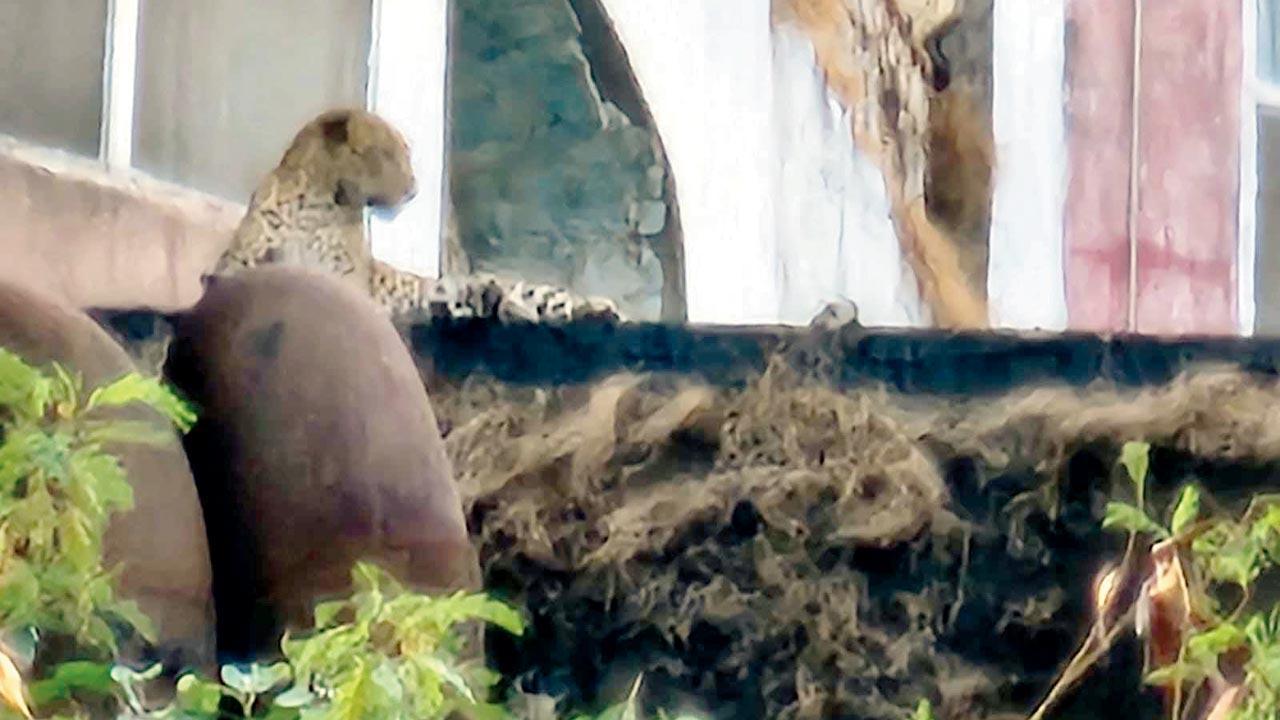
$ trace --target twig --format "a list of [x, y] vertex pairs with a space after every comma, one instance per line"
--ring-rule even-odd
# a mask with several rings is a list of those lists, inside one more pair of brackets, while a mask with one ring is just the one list
[[1130, 626], [1134, 619], [1135, 613], [1134, 607], [1130, 606], [1111, 628], [1099, 636], [1100, 625], [1095, 625], [1081, 647], [1065, 668], [1042, 702], [1027, 720], [1043, 720], [1049, 711], [1062, 700], [1065, 696], [1111, 648], [1118, 635]]

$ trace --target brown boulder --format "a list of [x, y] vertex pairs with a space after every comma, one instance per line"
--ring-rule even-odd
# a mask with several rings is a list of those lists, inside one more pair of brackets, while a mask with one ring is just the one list
[[[121, 595], [134, 599], [157, 626], [160, 657], [179, 666], [208, 667], [213, 658], [213, 613], [210, 566], [205, 527], [195, 485], [176, 431], [171, 441], [160, 445], [123, 444], [106, 448], [120, 459], [135, 490], [135, 508], [115, 520], [107, 532], [105, 552], [108, 564], [124, 563], [120, 586]], [[45, 293], [0, 281], [0, 345], [33, 364], [42, 365], [55, 361], [82, 374], [89, 389], [136, 370], [125, 351], [88, 316]], [[132, 407], [111, 411], [115, 417], [167, 426], [167, 421], [148, 407]]]
[[315, 601], [349, 591], [351, 564], [362, 558], [379, 563], [411, 586], [426, 592], [478, 587], [479, 569], [432, 407], [410, 354], [393, 325], [365, 294], [327, 274], [299, 268], [267, 266], [228, 277], [210, 277], [203, 300], [177, 320], [167, 368], [170, 378], [201, 407], [201, 418], [185, 440], [205, 509], [213, 557], [219, 652], [235, 660], [274, 649], [283, 629], [310, 625], [310, 610]]

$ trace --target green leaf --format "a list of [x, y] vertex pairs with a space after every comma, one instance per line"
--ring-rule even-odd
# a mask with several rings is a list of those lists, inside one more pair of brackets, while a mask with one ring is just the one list
[[354, 667], [347, 680], [334, 689], [334, 711], [331, 716], [337, 720], [364, 720], [368, 718], [379, 717], [376, 706], [376, 701], [371, 695], [373, 688], [370, 668], [362, 659], [356, 658]]
[[331, 720], [334, 716], [335, 711], [332, 703], [326, 702], [311, 706], [302, 709], [299, 715], [299, 720]]
[[70, 372], [60, 364], [55, 362], [51, 364], [51, 370], [53, 374], [51, 398], [64, 403], [73, 415], [83, 386], [82, 377], [77, 373]]
[[1261, 677], [1267, 686], [1274, 687], [1280, 682], [1280, 647], [1272, 644], [1262, 647], [1254, 647], [1248, 664], [1253, 673]]
[[1145, 482], [1149, 467], [1149, 460], [1150, 444], [1145, 442], [1131, 442], [1124, 443], [1121, 454], [1121, 462], [1125, 467], [1132, 482], [1140, 490]]
[[1175, 662], [1151, 672], [1143, 679], [1147, 685], [1166, 686], [1191, 682], [1198, 682], [1208, 678], [1203, 668], [1193, 663], [1181, 662]]
[[178, 707], [186, 712], [217, 717], [223, 692], [219, 685], [200, 678], [193, 674], [187, 674], [181, 675], [176, 684], [178, 703]]
[[1174, 535], [1179, 534], [1199, 517], [1201, 496], [1199, 489], [1192, 485], [1187, 485], [1182, 488], [1172, 516], [1171, 530]]
[[294, 708], [287, 708], [282, 706], [272, 705], [268, 710], [261, 720], [299, 720], [301, 716], [298, 709]]
[[274, 704], [286, 708], [299, 708], [313, 703], [318, 697], [305, 685], [295, 685], [274, 698]]
[[36, 369], [8, 350], [0, 348], [0, 407], [6, 407], [23, 417], [30, 419], [42, 417], [51, 393], [51, 382]]
[[316, 605], [314, 612], [314, 623], [316, 629], [324, 629], [336, 624], [338, 618], [342, 612], [349, 604], [345, 601], [334, 601], [330, 602], [323, 602]]
[[1248, 641], [1245, 631], [1232, 623], [1224, 623], [1188, 638], [1186, 646], [1187, 656], [1192, 662], [1215, 664], [1218, 657], [1228, 651], [1246, 645]]
[[397, 706], [404, 703], [404, 688], [397, 674], [388, 662], [380, 662], [370, 674], [370, 680], [381, 692], [386, 702]]
[[76, 690], [85, 691], [102, 695], [109, 695], [116, 684], [112, 677], [112, 668], [109, 664], [86, 661], [71, 661], [56, 666], [51, 677], [32, 684], [29, 689], [32, 701], [37, 707], [53, 702], [66, 701]]
[[15, 558], [8, 562], [8, 569], [0, 578], [0, 615], [9, 616], [20, 609], [38, 606], [40, 599], [40, 583], [28, 562]]
[[238, 667], [229, 663], [221, 668], [221, 678], [223, 683], [230, 688], [242, 694], [247, 694], [253, 691], [253, 681], [251, 675], [243, 671]]
[[1105, 530], [1116, 528], [1132, 533], [1149, 533], [1161, 538], [1168, 538], [1168, 532], [1145, 513], [1132, 505], [1113, 501], [1107, 503], [1102, 526]]
[[913, 715], [913, 720], [934, 720], [934, 716], [931, 702], [927, 699], [922, 698], [918, 703], [915, 711]]
[[75, 483], [91, 489], [104, 509], [111, 512], [132, 510], [134, 502], [132, 488], [118, 458], [94, 448], [78, 448], [71, 451], [67, 460], [70, 470], [69, 477]]
[[471, 689], [459, 671], [447, 663], [436, 657], [426, 657], [419, 659], [423, 666], [433, 672], [457, 693], [469, 701], [474, 702], [475, 698]]
[[196, 417], [194, 409], [160, 381], [142, 376], [136, 373], [130, 373], [108, 385], [97, 389], [92, 392], [86, 405], [86, 412], [105, 407], [121, 407], [139, 403], [145, 404], [162, 413], [183, 432], [187, 432], [194, 424]]
[[291, 667], [286, 663], [281, 662], [268, 666], [264, 666], [256, 663], [249, 666], [250, 674], [251, 690], [256, 694], [264, 694], [276, 687], [288, 682], [292, 676]]
[[111, 677], [118, 685], [130, 685], [148, 682], [157, 678], [161, 673], [164, 666], [160, 663], [156, 663], [141, 671], [136, 671], [124, 665], [118, 664], [112, 666], [110, 670]]
[[1222, 548], [1217, 554], [1209, 557], [1209, 573], [1212, 578], [1221, 582], [1227, 582], [1235, 584], [1242, 588], [1248, 587], [1258, 575], [1258, 569], [1256, 559], [1257, 549], [1236, 543], [1230, 546]]
[[111, 607], [111, 613], [126, 623], [147, 641], [152, 643], [156, 642], [157, 634], [153, 623], [149, 617], [145, 615], [136, 602], [129, 600], [116, 600]]

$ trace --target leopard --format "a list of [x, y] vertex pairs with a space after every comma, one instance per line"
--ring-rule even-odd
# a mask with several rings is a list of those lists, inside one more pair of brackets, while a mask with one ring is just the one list
[[373, 257], [365, 220], [367, 210], [392, 218], [417, 196], [417, 183], [408, 141], [392, 123], [372, 111], [356, 108], [336, 108], [315, 116], [297, 132], [277, 165], [257, 186], [226, 250], [221, 255], [208, 276], [229, 275], [262, 265], [287, 264], [321, 269], [357, 286], [399, 324], [435, 320], [485, 319], [506, 323], [560, 324], [580, 319], [626, 321], [616, 304], [606, 298], [580, 296], [560, 286], [467, 269], [436, 278], [412, 273]]

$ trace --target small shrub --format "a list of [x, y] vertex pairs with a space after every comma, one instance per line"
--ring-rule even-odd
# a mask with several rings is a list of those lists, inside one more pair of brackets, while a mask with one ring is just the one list
[[73, 638], [79, 645], [103, 657], [110, 657], [118, 645], [112, 624], [124, 623], [151, 637], [150, 624], [133, 602], [116, 598], [113, 586], [118, 569], [103, 567], [102, 541], [112, 515], [132, 508], [133, 492], [117, 459], [103, 449], [108, 443], [150, 442], [161, 436], [154, 424], [101, 417], [104, 410], [140, 403], [155, 408], [184, 430], [195, 420], [192, 411], [158, 381], [131, 374], [86, 394], [81, 377], [54, 363], [49, 372], [40, 371], [0, 348], [0, 625], [9, 630], [30, 628]]
[[[1169, 640], [1153, 633], [1152, 597], [1172, 598], [1166, 606], [1182, 608], [1181, 617], [1162, 617], [1163, 627], [1173, 627], [1177, 659], [1148, 672], [1146, 683], [1171, 689], [1170, 717], [1177, 720], [1191, 715], [1198, 699], [1204, 707], [1221, 707], [1234, 720], [1269, 720], [1280, 716], [1280, 605], [1260, 612], [1250, 607], [1256, 580], [1280, 561], [1280, 495], [1256, 495], [1239, 518], [1221, 515], [1204, 517], [1201, 492], [1194, 484], [1181, 487], [1166, 526], [1150, 516], [1144, 506], [1149, 447], [1142, 443], [1126, 444], [1122, 459], [1135, 489], [1136, 503], [1111, 502], [1107, 508], [1103, 527], [1127, 531], [1132, 539], [1141, 534], [1156, 538], [1158, 544], [1150, 549], [1156, 569], [1140, 594], [1137, 621], [1151, 645]], [[1236, 598], [1224, 605], [1223, 597]]]
[[[518, 635], [525, 629], [517, 610], [480, 594], [459, 593], [439, 598], [411, 592], [375, 564], [358, 563], [353, 570], [354, 592], [349, 598], [317, 606], [312, 631], [282, 639], [283, 662], [223, 667], [217, 682], [191, 673], [178, 679], [174, 700], [163, 707], [149, 707], [143, 687], [161, 674], [160, 665], [140, 670], [118, 664], [119, 630], [132, 630], [152, 639], [151, 623], [132, 602], [115, 597], [118, 569], [103, 566], [103, 539], [112, 515], [133, 508], [133, 491], [118, 460], [104, 449], [109, 444], [168, 440], [168, 428], [103, 415], [103, 410], [137, 404], [153, 407], [185, 433], [195, 421], [194, 411], [159, 381], [132, 373], [87, 394], [81, 378], [56, 364], [42, 372], [0, 348], [0, 627], [12, 634], [40, 639], [64, 636], [73, 643], [76, 659], [52, 666], [47, 676], [24, 689], [37, 709], [61, 709], [51, 720], [81, 720], [106, 707], [120, 720], [226, 720], [431, 720], [461, 709], [482, 720], [515, 717], [506, 707], [486, 702], [496, 678], [483, 667], [470, 667], [460, 659], [461, 627], [468, 622], [486, 622]], [[0, 718], [30, 717], [21, 688], [0, 687]], [[599, 720], [639, 720], [638, 679], [629, 698], [598, 716]], [[13, 650], [0, 646], [0, 661]], [[228, 697], [237, 710], [227, 714]]]

